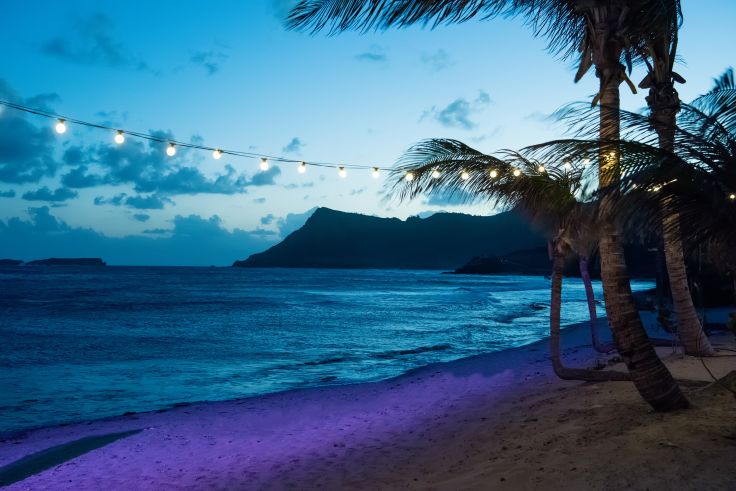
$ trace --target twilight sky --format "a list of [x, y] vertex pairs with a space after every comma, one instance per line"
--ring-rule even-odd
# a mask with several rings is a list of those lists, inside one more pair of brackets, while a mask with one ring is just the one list
[[[85, 120], [219, 147], [274, 154], [298, 159], [389, 166], [412, 144], [427, 137], [453, 137], [485, 151], [518, 147], [562, 135], [562, 129], [544, 118], [564, 103], [589, 99], [598, 85], [593, 73], [574, 85], [572, 65], [545, 53], [545, 40], [534, 38], [518, 20], [494, 20], [428, 30], [410, 29], [364, 34], [348, 33], [333, 37], [285, 31], [281, 21], [292, 0], [221, 0], [209, 2], [82, 1], [66, 2], [0, 0], [3, 16], [0, 34], [0, 98]], [[346, 179], [339, 179], [335, 170], [311, 168], [302, 176], [293, 165], [279, 165], [260, 173], [256, 160], [224, 157], [214, 161], [208, 153], [179, 150], [175, 158], [166, 157], [163, 146], [129, 138], [121, 147], [114, 144], [109, 133], [72, 126], [63, 137], [53, 133], [53, 121], [0, 108], [0, 257], [30, 259], [53, 256], [101, 256], [112, 264], [224, 265], [266, 248], [302, 224], [309, 211], [319, 206], [374, 215], [405, 217], [423, 212], [443, 210], [488, 214], [494, 210], [430, 201], [399, 204], [381, 201], [382, 179], [372, 180], [368, 171], [351, 171]], [[678, 70], [689, 82], [678, 89], [685, 101], [709, 88], [712, 78], [736, 62], [722, 35], [729, 31], [736, 12], [733, 0], [685, 1]], [[645, 94], [631, 95], [622, 85], [623, 103], [629, 110], [642, 108]], [[639, 68], [632, 78], [637, 84], [643, 76]]]

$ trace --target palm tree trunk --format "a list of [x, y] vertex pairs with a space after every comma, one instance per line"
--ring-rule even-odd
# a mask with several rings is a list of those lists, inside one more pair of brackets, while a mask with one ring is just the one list
[[590, 325], [592, 344], [595, 350], [601, 353], [608, 353], [613, 350], [612, 346], [603, 345], [600, 341], [597, 326], [597, 311], [595, 303], [595, 298], [590, 275], [588, 261], [588, 257], [584, 255], [579, 255], [579, 267], [582, 281], [583, 281], [589, 313]]
[[564, 256], [557, 244], [552, 244], [552, 259], [553, 267], [551, 283], [550, 332], [550, 355], [554, 371], [557, 376], [564, 380], [605, 381], [631, 381], [629, 374], [613, 371], [593, 370], [570, 368], [563, 366], [561, 359], [560, 338], [561, 298], [563, 276]]
[[[700, 323], [689, 288], [681, 237], [681, 232], [678, 214], [669, 208], [667, 201], [663, 201], [662, 208], [664, 252], [672, 299], [677, 322], [679, 338], [686, 354], [702, 356], [712, 356], [714, 351]], [[647, 98], [651, 111], [651, 117], [659, 138], [660, 148], [669, 152], [674, 152], [676, 115], [680, 107], [679, 95], [670, 81], [650, 88], [650, 94]]]
[[[628, 273], [624, 258], [624, 249], [615, 219], [610, 212], [614, 196], [610, 195], [602, 200], [602, 222], [600, 242], [601, 272], [606, 309], [617, 350], [626, 364], [632, 379], [641, 396], [657, 411], [667, 411], [685, 408], [690, 405], [667, 368], [658, 357], [645, 331], [634, 302]], [[620, 49], [609, 48], [603, 50], [605, 65], [599, 62], [596, 67], [600, 83], [600, 136], [602, 140], [618, 140], [620, 136], [619, 89], [622, 68], [619, 63]], [[615, 184], [618, 179], [618, 148], [602, 145], [600, 151], [599, 179], [601, 188]]]

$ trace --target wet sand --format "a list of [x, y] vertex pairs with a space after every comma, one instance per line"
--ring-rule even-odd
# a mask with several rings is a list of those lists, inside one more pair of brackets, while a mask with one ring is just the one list
[[[594, 384], [561, 381], [550, 371], [546, 341], [516, 349], [428, 366], [393, 379], [375, 383], [307, 389], [233, 401], [191, 404], [164, 411], [129, 415], [83, 423], [38, 429], [8, 437], [0, 442], [0, 466], [16, 465], [13, 472], [32, 470], [36, 473], [7, 487], [14, 490], [220, 489], [732, 489], [736, 479], [736, 398], [717, 384], [705, 385], [711, 378], [698, 358], [686, 357], [666, 347], [657, 350], [677, 378], [692, 381], [684, 386], [694, 408], [671, 414], [653, 413], [628, 382], [613, 382]], [[613, 363], [612, 357], [596, 355], [590, 347], [586, 325], [562, 331], [566, 364], [584, 367]], [[705, 361], [718, 378], [736, 369], [736, 357], [725, 356]], [[723, 333], [710, 337], [721, 355], [736, 355], [733, 333]], [[45, 470], [30, 469], [38, 452], [62, 459]], [[111, 441], [78, 455], [81, 438], [88, 445], [92, 436], [109, 437]], [[141, 430], [115, 439], [113, 434]], [[606, 369], [625, 369], [619, 363]]]

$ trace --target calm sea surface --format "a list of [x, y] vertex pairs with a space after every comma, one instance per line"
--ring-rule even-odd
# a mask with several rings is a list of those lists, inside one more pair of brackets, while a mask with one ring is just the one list
[[[548, 329], [549, 281], [542, 277], [499, 276], [487, 277], [446, 275], [435, 271], [339, 270], [287, 270], [271, 269], [110, 267], [104, 268], [42, 267], [0, 267], [0, 432], [167, 407], [177, 402], [228, 399], [300, 387], [378, 380], [396, 375], [418, 366], [526, 344], [544, 338]], [[563, 325], [587, 320], [587, 310], [582, 284], [576, 278], [565, 281]], [[649, 282], [637, 282], [635, 288], [650, 288]], [[601, 298], [600, 284], [595, 283], [596, 295]]]

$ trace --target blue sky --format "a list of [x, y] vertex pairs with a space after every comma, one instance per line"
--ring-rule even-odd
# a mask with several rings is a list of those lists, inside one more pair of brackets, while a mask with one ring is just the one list
[[[365, 34], [348, 33], [333, 37], [285, 31], [281, 20], [290, 0], [186, 2], [98, 1], [53, 2], [0, 0], [3, 14], [0, 96], [81, 119], [213, 146], [282, 155], [297, 159], [389, 166], [412, 144], [427, 137], [453, 137], [485, 151], [522, 146], [562, 135], [562, 129], [543, 118], [566, 102], [589, 99], [598, 84], [593, 74], [574, 85], [572, 65], [546, 53], [544, 39], [536, 39], [517, 20], [496, 20], [425, 30], [417, 28]], [[382, 180], [372, 180], [368, 172], [352, 171], [344, 181], [333, 170], [312, 168], [303, 176], [287, 163], [260, 173], [257, 160], [226, 158], [215, 161], [206, 153], [179, 151], [175, 159], [166, 158], [161, 147], [130, 139], [120, 148], [111, 143], [112, 135], [73, 126], [62, 136], [54, 135], [50, 121], [6, 109], [0, 113], [0, 257], [100, 256], [116, 264], [226, 264], [269, 246], [293, 229], [317, 206], [376, 215], [404, 217], [427, 211], [450, 210], [489, 215], [493, 210], [425, 200], [401, 204], [381, 201]], [[734, 63], [732, 51], [720, 37], [730, 29], [736, 10], [731, 0], [685, 1], [685, 22], [681, 35], [679, 72], [689, 81], [679, 89], [684, 101], [708, 89], [712, 78]], [[623, 104], [630, 109], [642, 108], [644, 94], [630, 95], [623, 87]], [[636, 83], [643, 77], [640, 68], [632, 78]]]

